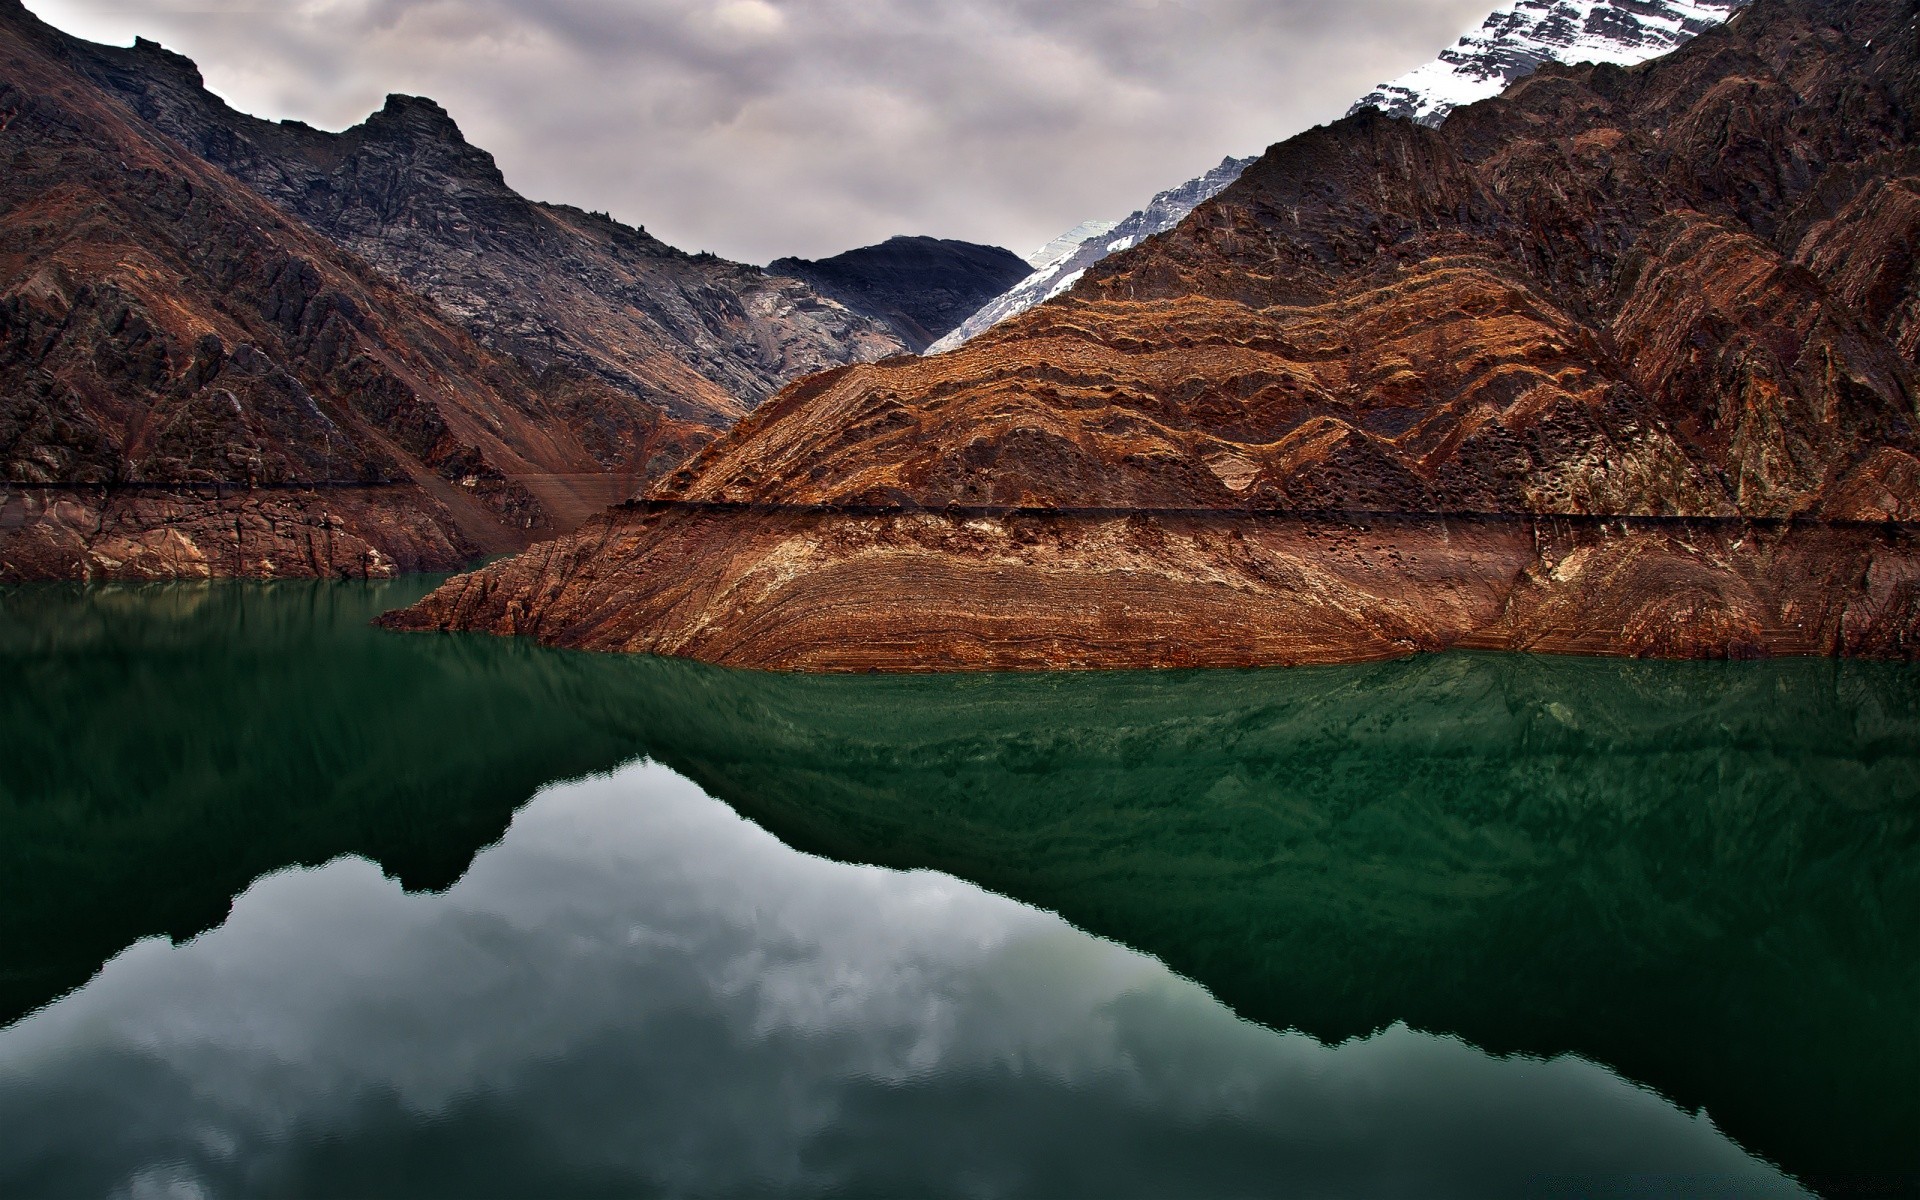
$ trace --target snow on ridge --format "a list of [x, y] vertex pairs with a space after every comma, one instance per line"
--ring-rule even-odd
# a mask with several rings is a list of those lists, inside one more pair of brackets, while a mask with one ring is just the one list
[[1349, 115], [1370, 107], [1427, 125], [1439, 125], [1454, 108], [1496, 96], [1515, 80], [1533, 72], [1545, 62], [1601, 62], [1628, 66], [1664, 54], [1706, 29], [1724, 22], [1748, 0], [1518, 0], [1493, 11], [1478, 28], [1470, 31], [1432, 61], [1377, 87], [1349, 108]]

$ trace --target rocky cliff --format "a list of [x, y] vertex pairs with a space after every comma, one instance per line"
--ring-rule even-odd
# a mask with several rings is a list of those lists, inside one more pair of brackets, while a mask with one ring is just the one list
[[947, 356], [841, 369], [794, 384], [654, 492], [653, 502], [445, 587], [394, 623], [528, 633], [559, 644], [683, 654], [743, 665], [831, 669], [1295, 662], [1368, 657], [1458, 645], [1680, 655], [1803, 653], [1913, 654], [1920, 641], [1920, 564], [1908, 525], [1920, 512], [1915, 236], [1920, 230], [1914, 122], [1920, 79], [1912, 0], [1759, 0], [1734, 22], [1640, 68], [1550, 66], [1434, 129], [1369, 110], [1276, 146], [1176, 230], [1099, 264], [1061, 301], [1024, 314]]
[[[271, 204], [155, 127], [73, 65], [66, 40], [7, 0], [0, 2], [0, 320], [0, 577], [376, 574], [449, 567], [564, 530], [684, 457], [711, 432], [583, 373], [541, 372], [478, 344], [441, 310]], [[160, 52], [144, 47], [120, 52], [131, 61]]]
[[768, 264], [768, 274], [802, 280], [858, 313], [886, 324], [913, 352], [919, 352], [1030, 272], [1027, 262], [1003, 248], [948, 239], [897, 236], [877, 245], [858, 248], [819, 261], [787, 257]]

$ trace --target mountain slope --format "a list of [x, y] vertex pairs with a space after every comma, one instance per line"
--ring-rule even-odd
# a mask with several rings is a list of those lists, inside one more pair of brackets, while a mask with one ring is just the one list
[[1640, 68], [1550, 66], [1434, 129], [1367, 111], [1278, 145], [1175, 231], [1101, 262], [1076, 289], [947, 355], [841, 369], [791, 386], [656, 490], [655, 503], [443, 588], [400, 622], [530, 633], [563, 644], [691, 655], [735, 664], [819, 669], [1240, 664], [1359, 658], [1455, 645], [1681, 655], [1787, 652], [1913, 655], [1920, 644], [1920, 417], [1916, 417], [1920, 290], [1911, 249], [1920, 231], [1920, 65], [1911, 0], [1758, 0], [1740, 19]]
[[46, 52], [124, 101], [141, 119], [364, 260], [435, 301], [484, 344], [543, 370], [555, 366], [595, 377], [678, 418], [722, 428], [787, 381], [825, 367], [902, 352], [905, 347], [885, 326], [850, 312], [803, 283], [703, 254], [688, 254], [600, 214], [529, 201], [509, 188], [490, 155], [467, 144], [451, 117], [429, 99], [395, 95], [363, 123], [336, 135], [295, 122], [270, 122], [236, 112], [206, 90], [193, 62], [143, 40], [130, 50], [96, 45], [62, 35], [6, 0], [13, 21]]
[[[1467, 34], [1433, 61], [1371, 91], [1350, 107], [1348, 116], [1370, 108], [1437, 126], [1455, 107], [1496, 95], [1509, 83], [1550, 62], [1601, 62], [1625, 65], [1656, 57], [1726, 19], [1748, 0], [1521, 0], [1490, 15], [1480, 29]], [[1254, 159], [1227, 159], [1207, 173], [1160, 194], [1110, 232], [1084, 239], [1075, 249], [1036, 266], [1034, 273], [965, 321], [955, 332], [929, 348], [932, 353], [945, 353], [1003, 320], [1062, 293], [1103, 257], [1173, 228], [1196, 207], [1232, 183]]]
[[446, 568], [565, 529], [684, 456], [711, 434], [585, 375], [540, 374], [478, 345], [430, 303], [392, 282], [145, 123], [114, 96], [71, 68], [63, 46], [12, 0], [0, 0], [0, 314], [0, 577], [327, 574]]
[[878, 245], [858, 248], [820, 261], [786, 257], [769, 264], [767, 274], [800, 279], [858, 313], [886, 324], [912, 351], [920, 352], [987, 301], [1027, 274], [1026, 262], [1005, 249], [947, 239], [896, 236]]

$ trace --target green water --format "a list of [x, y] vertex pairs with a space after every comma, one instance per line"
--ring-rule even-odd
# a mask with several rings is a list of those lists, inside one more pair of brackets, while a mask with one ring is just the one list
[[[506, 640], [381, 634], [365, 622], [425, 588], [409, 582], [0, 590], [0, 880], [0, 1019], [16, 1018], [83, 984], [122, 949], [151, 934], [184, 939], [244, 915], [234, 898], [260, 875], [358, 854], [410, 889], [449, 888], [542, 785], [650, 757], [798, 850], [843, 862], [940, 870], [1155, 957], [1251, 1021], [1329, 1046], [1380, 1044], [1403, 1024], [1520, 1063], [1572, 1056], [1613, 1069], [1767, 1161], [1834, 1190], [1914, 1179], [1920, 1088], [1920, 670], [1874, 663], [1671, 664], [1464, 654], [1295, 671], [823, 678], [730, 672], [688, 663], [557, 653]], [[113, 980], [114, 972], [7, 1033], [32, 1040]], [[729, 883], [764, 921], [782, 910], [750, 871]], [[21, 1105], [68, 1067], [38, 1067]]]

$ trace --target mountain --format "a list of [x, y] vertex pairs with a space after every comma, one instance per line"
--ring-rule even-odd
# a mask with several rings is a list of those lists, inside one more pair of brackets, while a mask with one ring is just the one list
[[143, 121], [397, 281], [426, 295], [484, 344], [543, 370], [556, 366], [599, 379], [678, 418], [722, 428], [792, 378], [838, 364], [899, 353], [906, 347], [882, 324], [856, 315], [801, 282], [704, 254], [688, 254], [599, 213], [530, 201], [509, 188], [490, 154], [468, 144], [450, 115], [429, 99], [395, 95], [363, 123], [336, 135], [295, 122], [270, 122], [236, 112], [206, 90], [194, 63], [144, 40], [129, 51], [68, 38], [14, 9], [13, 23], [30, 23], [42, 48], [123, 102]]
[[1812, 653], [1912, 656], [1920, 646], [1919, 273], [1920, 65], [1911, 0], [1757, 0], [1738, 19], [1640, 67], [1550, 65], [1435, 129], [1368, 110], [1278, 144], [1176, 230], [1104, 260], [1073, 290], [947, 355], [838, 369], [792, 385], [629, 509], [513, 560], [451, 582], [394, 623], [524, 633], [564, 645], [685, 655], [744, 666], [833, 670], [1262, 664], [1360, 659], [1454, 646], [1676, 656]]
[[881, 244], [854, 249], [819, 261], [787, 257], [768, 264], [767, 273], [801, 280], [855, 312], [886, 325], [912, 351], [919, 352], [989, 300], [1026, 275], [1029, 268], [1024, 260], [1000, 247], [926, 237], [896, 236]]
[[1520, 0], [1492, 12], [1478, 30], [1468, 32], [1431, 62], [1379, 86], [1354, 104], [1348, 114], [1369, 108], [1436, 126], [1455, 108], [1497, 95], [1505, 86], [1548, 62], [1634, 64], [1667, 52], [1709, 28], [1725, 21], [1748, 0]]
[[[925, 353], [938, 354], [950, 351], [1003, 320], [1058, 295], [1078, 281], [1086, 269], [1106, 255], [1127, 248], [1178, 224], [1197, 206], [1231, 183], [1252, 160], [1228, 158], [1202, 176], [1155, 195], [1146, 206], [1117, 223], [1087, 222], [1038, 251], [1036, 257], [1049, 256], [1017, 283], [973, 312], [948, 333], [928, 347]], [[1095, 231], [1089, 236], [1062, 249], [1060, 243], [1082, 228]]]
[[451, 567], [564, 530], [683, 458], [713, 433], [583, 372], [539, 371], [479, 344], [441, 309], [274, 205], [155, 127], [74, 63], [162, 61], [150, 43], [125, 52], [86, 47], [43, 26], [13, 0], [0, 0], [0, 288], [0, 578], [375, 574]]
[[[1550, 62], [1599, 62], [1628, 65], [1660, 55], [1729, 17], [1748, 0], [1521, 0], [1490, 15], [1480, 29], [1467, 34], [1433, 61], [1374, 89], [1351, 106], [1348, 116], [1369, 108], [1436, 126], [1456, 107], [1496, 95], [1508, 84]], [[931, 354], [947, 352], [1008, 317], [1056, 296], [1077, 282], [1083, 272], [1105, 256], [1174, 227], [1194, 209], [1229, 185], [1254, 159], [1227, 159], [1202, 176], [1162, 193], [1110, 231], [1098, 230], [1072, 250], [1035, 265], [1035, 272], [966, 320], [955, 332], [930, 347]]]

